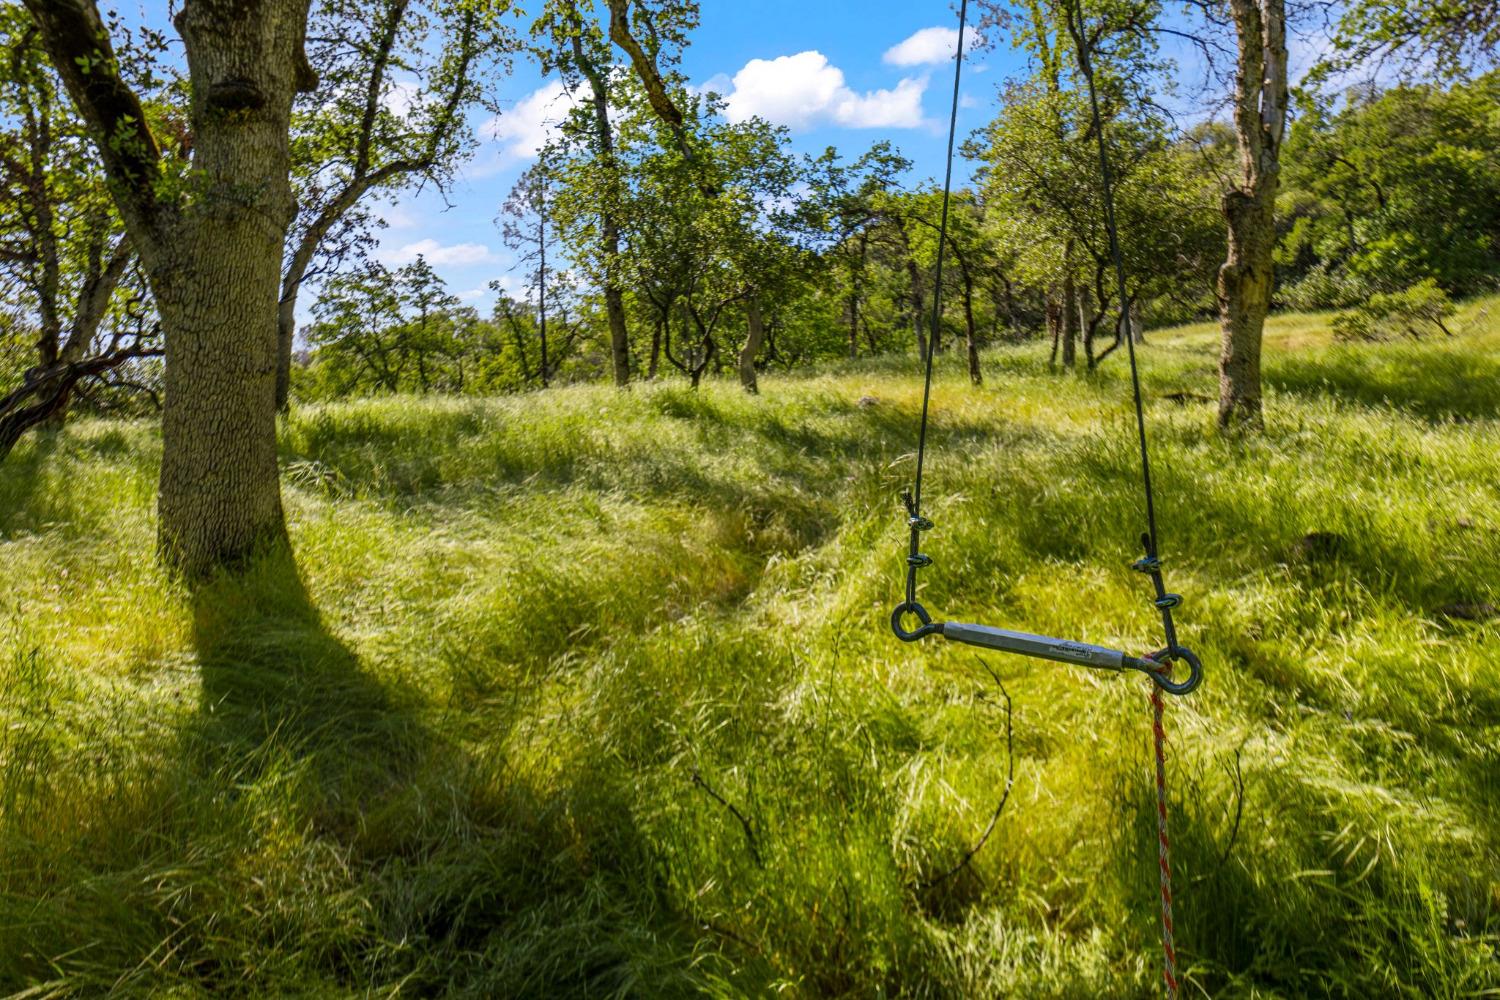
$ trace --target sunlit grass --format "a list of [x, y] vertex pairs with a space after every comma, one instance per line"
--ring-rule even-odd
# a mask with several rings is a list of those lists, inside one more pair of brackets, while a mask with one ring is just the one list
[[[300, 995], [1149, 996], [1158, 983], [1153, 818], [1144, 681], [992, 657], [1012, 702], [1016, 788], [992, 838], [968, 869], [931, 890], [921, 885], [956, 862], [985, 825], [1007, 774], [1004, 696], [970, 650], [897, 644], [884, 623], [900, 589], [905, 526], [896, 495], [909, 478], [920, 389], [912, 365], [881, 364], [795, 379], [767, 377], [758, 399], [725, 385], [566, 388], [509, 400], [368, 400], [298, 411], [283, 428], [282, 449], [297, 568], [276, 559], [191, 596], [162, 578], [151, 562], [156, 435], [146, 424], [89, 424], [24, 444], [0, 471], [0, 558], [7, 580], [0, 654], [0, 988], [46, 995], [128, 993]], [[1217, 996], [1473, 996], [1500, 989], [1500, 626], [1452, 616], [1500, 603], [1500, 479], [1496, 327], [1475, 305], [1454, 343], [1338, 348], [1315, 317], [1278, 317], [1268, 344], [1268, 428], [1262, 437], [1226, 440], [1212, 432], [1212, 331], [1158, 331], [1144, 353], [1169, 584], [1186, 595], [1182, 631], [1210, 666], [1206, 687], [1170, 710], [1179, 950], [1193, 990]], [[945, 368], [934, 396], [930, 554], [923, 598], [936, 614], [1145, 649], [1161, 641], [1134, 559], [1142, 520], [1124, 368], [1113, 361], [1094, 377], [1053, 374], [1032, 347], [991, 353], [982, 390]]]

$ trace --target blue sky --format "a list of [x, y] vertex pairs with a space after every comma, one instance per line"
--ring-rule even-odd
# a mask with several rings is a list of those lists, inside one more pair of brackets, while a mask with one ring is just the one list
[[[703, 0], [701, 25], [683, 59], [683, 70], [695, 86], [709, 86], [727, 96], [730, 116], [755, 114], [791, 128], [796, 151], [816, 152], [831, 144], [852, 158], [880, 139], [889, 139], [914, 162], [914, 179], [941, 176], [952, 71], [951, 48], [956, 35], [956, 16], [945, 2], [819, 2], [815, 0]], [[387, 221], [377, 256], [390, 265], [402, 264], [421, 252], [462, 299], [486, 310], [493, 299], [489, 281], [518, 279], [494, 222], [500, 203], [526, 164], [547, 120], [560, 115], [559, 85], [540, 76], [536, 67], [520, 60], [502, 90], [506, 112], [495, 121], [479, 121], [481, 148], [445, 198], [433, 191], [408, 196], [377, 210]], [[966, 62], [960, 136], [983, 124], [991, 112], [996, 85], [1019, 66], [1019, 55], [1002, 46]]]

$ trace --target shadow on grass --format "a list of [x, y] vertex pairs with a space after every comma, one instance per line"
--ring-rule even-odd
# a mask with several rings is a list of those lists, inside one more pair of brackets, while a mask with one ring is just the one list
[[1446, 345], [1390, 345], [1337, 347], [1330, 350], [1278, 356], [1267, 360], [1266, 381], [1281, 391], [1306, 396], [1326, 396], [1365, 406], [1393, 406], [1429, 420], [1464, 420], [1493, 419], [1500, 415], [1500, 358], [1473, 350], [1455, 350]]
[[39, 515], [35, 502], [42, 491], [48, 465], [57, 447], [57, 433], [45, 432], [31, 435], [19, 443], [16, 448], [0, 461], [0, 540], [26, 530], [33, 530], [49, 519], [43, 513]]
[[326, 628], [302, 581], [290, 552], [273, 552], [258, 559], [240, 574], [224, 576], [198, 587], [192, 596], [193, 638], [201, 670], [201, 711], [196, 741], [207, 753], [212, 770], [233, 772], [237, 780], [252, 781], [268, 767], [290, 764], [310, 767], [313, 814], [320, 825], [339, 827], [356, 822], [361, 807], [395, 791], [421, 760], [431, 741], [417, 718], [414, 697], [393, 692], [364, 670], [356, 655]]
[[[288, 553], [275, 553], [199, 589], [193, 596], [193, 635], [202, 674], [201, 712], [184, 737], [201, 775], [199, 787], [236, 813], [241, 830], [297, 831], [313, 848], [299, 862], [293, 882], [277, 903], [298, 916], [261, 921], [235, 935], [274, 941], [272, 951], [301, 952], [298, 974], [360, 990], [380, 982], [431, 995], [623, 995], [634, 984], [695, 983], [695, 965], [705, 958], [697, 932], [663, 906], [657, 849], [632, 818], [630, 776], [583, 762], [560, 780], [541, 780], [517, 767], [504, 735], [518, 722], [514, 712], [489, 710], [486, 732], [462, 743], [424, 714], [420, 695], [375, 678], [324, 622]], [[278, 861], [274, 853], [235, 873], [233, 878], [275, 885]], [[352, 917], [329, 901], [357, 901]], [[333, 913], [327, 921], [313, 919], [323, 906]]]

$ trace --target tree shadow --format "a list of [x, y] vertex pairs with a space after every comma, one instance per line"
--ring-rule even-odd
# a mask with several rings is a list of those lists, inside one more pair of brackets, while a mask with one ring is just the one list
[[8, 537], [20, 531], [32, 530], [49, 520], [45, 512], [38, 513], [35, 502], [43, 493], [47, 468], [58, 446], [58, 434], [54, 432], [33, 433], [24, 440], [0, 462], [0, 538]]
[[196, 587], [192, 594], [192, 637], [201, 675], [200, 712], [190, 735], [204, 765], [221, 779], [232, 776], [239, 783], [254, 781], [269, 768], [294, 764], [304, 776], [310, 817], [327, 831], [352, 836], [362, 807], [396, 792], [433, 746], [418, 717], [416, 696], [385, 686], [364, 669], [355, 653], [330, 632], [307, 591], [289, 550], [270, 551], [232, 574], [225, 574]]

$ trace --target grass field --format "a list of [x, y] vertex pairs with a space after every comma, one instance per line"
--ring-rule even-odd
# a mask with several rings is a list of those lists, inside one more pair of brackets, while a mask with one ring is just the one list
[[[164, 580], [151, 560], [158, 437], [150, 425], [94, 422], [24, 443], [0, 471], [0, 993], [227, 995], [1146, 997], [1159, 985], [1147, 681], [892, 639], [885, 621], [900, 591], [905, 533], [897, 494], [909, 478], [920, 387], [910, 359], [766, 381], [758, 399], [730, 385], [572, 388], [487, 401], [388, 399], [298, 410], [281, 435], [296, 566], [276, 559], [190, 595]], [[1212, 430], [1213, 345], [1207, 327], [1154, 333], [1145, 354], [1169, 586], [1187, 596], [1179, 620], [1210, 671], [1201, 691], [1168, 707], [1178, 938], [1190, 996], [1500, 997], [1500, 621], [1479, 622], [1500, 600], [1500, 318], [1493, 300], [1469, 306], [1452, 343], [1330, 346], [1318, 317], [1282, 317], [1268, 336], [1266, 434], [1226, 440]], [[1034, 346], [988, 353], [982, 390], [947, 368], [935, 392], [926, 604], [939, 614], [1145, 650], [1161, 642], [1142, 578], [1129, 570], [1142, 520], [1123, 365], [1093, 377], [1052, 375]], [[991, 839], [963, 871], [928, 888], [982, 833], [1012, 767], [1015, 787]]]

